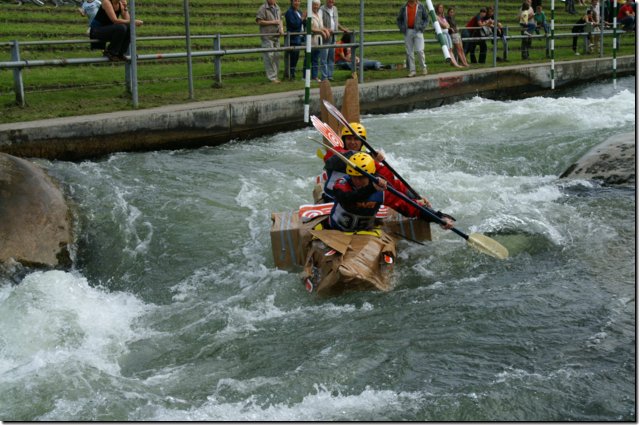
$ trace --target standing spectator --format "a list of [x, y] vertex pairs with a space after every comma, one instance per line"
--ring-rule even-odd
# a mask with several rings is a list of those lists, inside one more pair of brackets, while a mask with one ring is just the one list
[[469, 67], [469, 64], [467, 63], [462, 41], [460, 35], [457, 28], [457, 24], [455, 18], [455, 7], [449, 7], [447, 11], [447, 16], [446, 18], [449, 25], [449, 32], [452, 42], [452, 43], [455, 48], [455, 54], [456, 54], [458, 63], [465, 67]]
[[[463, 33], [463, 37], [470, 37], [475, 38], [483, 36], [481, 28], [490, 24], [486, 21], [487, 9], [483, 6], [477, 15], [476, 15], [468, 21], [465, 27], [465, 32]], [[485, 40], [471, 40], [466, 42], [464, 52], [469, 54], [470, 63], [478, 63], [482, 64], [486, 63], [487, 45]], [[479, 57], [476, 61], [475, 50], [476, 46], [479, 46]]]
[[[526, 36], [521, 39], [521, 57], [524, 61], [529, 58], [529, 51], [532, 45], [532, 41], [531, 32], [535, 31], [535, 22], [534, 18], [535, 14], [531, 6], [532, 0], [525, 0], [522, 4], [519, 14], [519, 18], [518, 18], [521, 23], [521, 34]], [[522, 25], [523, 20], [526, 20], [526, 23], [524, 27]]]
[[416, 76], [416, 67], [414, 57], [414, 51], [416, 52], [422, 68], [422, 75], [428, 74], [424, 51], [424, 38], [423, 33], [429, 22], [427, 12], [423, 5], [416, 0], [408, 0], [406, 4], [402, 6], [396, 19], [397, 25], [400, 30], [404, 35], [405, 43], [406, 57], [409, 69], [408, 77], [412, 77]]
[[[323, 43], [331, 45], [336, 43], [335, 34], [338, 30], [345, 32], [349, 32], [349, 29], [339, 24], [338, 10], [335, 4], [335, 0], [326, 0], [324, 5], [320, 8], [323, 23], [323, 27], [329, 31], [329, 38], [323, 41], [325, 42]], [[323, 80], [326, 79], [333, 81], [334, 62], [334, 57], [335, 53], [334, 48], [330, 48], [326, 49], [322, 49], [320, 55], [320, 62], [321, 76]]]
[[322, 17], [320, 11], [321, 0], [313, 0], [312, 3], [311, 29], [312, 33], [311, 71], [311, 80], [319, 82], [321, 81], [318, 76], [320, 57], [321, 52], [318, 47], [322, 45], [324, 39], [328, 39], [330, 35], [328, 29], [324, 28], [322, 22]]
[[81, 6], [78, 10], [80, 14], [88, 19], [88, 24], [87, 35], [89, 35], [91, 22], [97, 13], [101, 5], [101, 0], [85, 0]]
[[[300, 12], [300, 6], [301, 0], [291, 0], [291, 4], [290, 7], [285, 14], [286, 27], [288, 33], [300, 33], [304, 31], [304, 22], [306, 18], [306, 12]], [[289, 80], [295, 80], [295, 73], [300, 54], [300, 50], [293, 50], [289, 52]], [[301, 46], [304, 40], [304, 36], [300, 34], [296, 35], [290, 35], [289, 40], [291, 46]]]
[[[279, 39], [284, 32], [282, 23], [280, 10], [275, 0], [267, 0], [259, 9], [256, 16], [256, 21], [259, 26], [261, 35], [261, 48], [280, 48]], [[267, 78], [273, 83], [281, 83], [278, 78], [279, 66], [279, 53], [275, 51], [263, 53], [264, 66]]]
[[[92, 44], [92, 49], [105, 49], [102, 54], [111, 61], [122, 61], [126, 60], [124, 54], [128, 51], [130, 40], [130, 16], [128, 12], [126, 0], [104, 0], [91, 23], [89, 37], [100, 41]], [[135, 26], [143, 25], [143, 21], [135, 19]], [[109, 42], [109, 46], [105, 50], [106, 42]]]
[[589, 32], [589, 38], [591, 35], [591, 30], [590, 25], [592, 21], [592, 12], [589, 8], [585, 14], [580, 18], [572, 28], [571, 32], [575, 34], [573, 37], [572, 45], [572, 49], [577, 57], [581, 54], [577, 50], [577, 46], [579, 35], [580, 33]]
[[522, 34], [531, 37], [536, 28], [534, 23], [533, 25], [529, 24], [529, 20], [530, 8], [528, 2], [522, 2], [521, 9], [519, 21], [521, 29]]
[[618, 23], [623, 26], [623, 30], [627, 31], [631, 31], [635, 30], [635, 3], [633, 3], [633, 0], [626, 0], [625, 5], [621, 6], [618, 13], [617, 18]]
[[575, 5], [574, 0], [565, 0], [565, 11], [572, 15], [574, 15], [577, 13], [575, 9]]
[[453, 53], [453, 45], [451, 37], [449, 34], [449, 24], [445, 16], [444, 11], [444, 5], [440, 3], [435, 6], [435, 10], [436, 18], [442, 30], [443, 35], [448, 49], [450, 53], [451, 64], [455, 67], [462, 68], [457, 62]]

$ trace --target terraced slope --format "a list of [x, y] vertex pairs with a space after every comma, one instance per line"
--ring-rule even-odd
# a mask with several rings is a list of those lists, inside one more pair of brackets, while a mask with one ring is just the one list
[[[0, 43], [19, 39], [21, 59], [38, 59], [99, 57], [101, 52], [90, 50], [86, 35], [87, 23], [72, 4], [55, 7], [50, 3], [40, 7], [30, 3], [20, 5], [14, 0], [0, 0]], [[104, 63], [80, 66], [30, 68], [23, 72], [29, 107], [46, 109], [47, 105], [61, 103], [53, 115], [66, 115], [80, 111], [95, 112], [103, 109], [126, 108], [129, 97], [123, 90], [123, 64]], [[215, 2], [211, 0], [190, 0], [189, 5], [193, 51], [213, 50], [213, 37], [217, 34], [228, 36], [221, 39], [222, 49], [247, 49], [261, 47], [254, 15], [262, 1], [246, 0]], [[248, 53], [239, 55], [225, 55], [222, 60], [222, 87], [214, 83], [213, 57], [193, 58], [196, 99], [212, 99], [302, 88], [302, 81], [286, 82], [280, 85], [269, 85], [265, 77], [260, 53]], [[395, 27], [395, 17], [403, 1], [368, 0], [365, 5], [364, 27], [368, 31], [377, 30], [364, 36], [366, 41], [398, 41], [397, 45], [367, 46], [364, 55], [390, 65], [390, 69], [365, 73], [365, 80], [403, 77], [406, 71], [395, 67], [404, 63], [404, 47], [401, 43], [402, 37]], [[148, 40], [147, 36], [184, 36], [183, 0], [135, 0], [136, 16], [146, 22], [138, 31], [138, 53], [143, 55], [186, 51], [184, 39]], [[188, 101], [185, 58], [140, 62], [138, 72], [141, 107]], [[359, 29], [360, 0], [337, 0], [341, 22], [353, 30]], [[426, 52], [430, 73], [452, 71], [451, 67], [443, 62], [440, 49], [431, 32], [425, 37], [428, 41]], [[477, 0], [454, 0], [445, 4], [456, 6], [459, 26], [463, 26], [485, 3]], [[516, 16], [520, 7], [520, 0], [504, 0], [499, 3], [500, 21], [519, 32]], [[14, 103], [12, 70], [0, 70], [0, 102], [8, 107]], [[560, 8], [556, 12], [556, 33], [569, 32], [569, 27], [577, 18], [564, 12], [562, 2], [558, 2]], [[570, 46], [571, 40], [567, 38], [556, 41], [556, 60], [574, 58]], [[549, 61], [545, 56], [544, 41], [536, 39], [529, 62]], [[510, 42], [509, 64], [520, 63], [519, 42]], [[624, 36], [622, 46], [632, 54], [634, 43], [633, 35]], [[0, 46], [0, 61], [10, 61], [10, 45]], [[74, 40], [74, 43], [31, 45], [24, 42]], [[338, 71], [335, 85], [350, 77], [349, 71]], [[13, 112], [10, 108], [1, 121], [11, 120]], [[611, 55], [610, 38], [604, 54]], [[284, 12], [289, 4], [280, 4]], [[487, 64], [474, 67], [492, 66], [490, 59]], [[75, 106], [68, 106], [70, 97]], [[233, 34], [246, 36], [228, 37]]]

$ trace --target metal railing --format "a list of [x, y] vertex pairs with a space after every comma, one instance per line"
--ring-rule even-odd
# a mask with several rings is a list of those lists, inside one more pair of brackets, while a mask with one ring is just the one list
[[[212, 57], [214, 86], [222, 85], [222, 57], [236, 55], [257, 54], [276, 51], [285, 53], [285, 76], [288, 76], [289, 70], [287, 53], [295, 50], [304, 51], [306, 46], [290, 46], [291, 35], [302, 35], [306, 33], [285, 33], [284, 38], [284, 46], [277, 48], [253, 48], [221, 49], [221, 40], [227, 38], [250, 38], [262, 36], [257, 34], [218, 34], [190, 36], [157, 36], [136, 38], [136, 42], [167, 40], [208, 39], [212, 40], [213, 50], [205, 50], [182, 52], [146, 54], [136, 54], [136, 61], [156, 61], [197, 57]], [[0, 69], [13, 69], [13, 82], [16, 104], [25, 106], [25, 95], [22, 71], [26, 68], [54, 66], [71, 66], [111, 62], [106, 57], [74, 58], [22, 60], [20, 46], [84, 44], [98, 41], [86, 39], [84, 40], [22, 41], [0, 42], [0, 47], [10, 47], [11, 61], [0, 62]], [[550, 34], [529, 36], [525, 35], [509, 35], [509, 26], [504, 26], [504, 38], [491, 36], [475, 37], [462, 37], [463, 42], [488, 41], [495, 42], [503, 40], [503, 58], [507, 59], [509, 42], [519, 40], [524, 43], [532, 39], [545, 39], [546, 58], [549, 58]], [[352, 43], [321, 45], [313, 48], [326, 49], [341, 47], [352, 49], [352, 69], [356, 69], [355, 64], [357, 49], [361, 46], [367, 47], [378, 46], [404, 45], [404, 39], [361, 42], [357, 39], [359, 34], [356, 30], [356, 41]], [[584, 38], [583, 51], [587, 52], [589, 48], [589, 39], [594, 33], [603, 36], [616, 33], [614, 31], [554, 34], [554, 38], [570, 38], [577, 36]], [[137, 78], [131, 78], [131, 57], [124, 62], [126, 88], [131, 93], [137, 90]], [[362, 34], [399, 33], [395, 29], [393, 30], [377, 30], [363, 31]], [[436, 39], [427, 38], [424, 43], [439, 43]], [[191, 92], [192, 70], [190, 66], [188, 70]], [[563, 27], [574, 27], [570, 23]]]

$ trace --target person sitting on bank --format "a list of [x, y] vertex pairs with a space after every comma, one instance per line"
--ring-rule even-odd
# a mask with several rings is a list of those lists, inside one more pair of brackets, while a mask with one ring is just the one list
[[[334, 62], [340, 69], [354, 71], [352, 67], [352, 49], [349, 47], [335, 47], [335, 57]], [[383, 68], [383, 64], [379, 61], [364, 59], [363, 66], [363, 70], [379, 70]], [[336, 43], [339, 45], [352, 43], [352, 33], [343, 33], [342, 38]], [[355, 59], [356, 67], [359, 67], [360, 58], [356, 55]]]
[[[105, 49], [102, 54], [112, 61], [122, 61], [126, 60], [125, 54], [129, 48], [130, 38], [130, 17], [128, 11], [126, 0], [104, 0], [94, 18], [91, 22], [89, 37], [100, 41], [92, 44], [91, 49]], [[135, 19], [135, 26], [141, 26], [144, 21]], [[109, 42], [109, 46], [105, 50], [106, 42]]]
[[[408, 217], [419, 217], [429, 221], [429, 217], [420, 209], [408, 203], [388, 190], [386, 181], [382, 177], [377, 177], [377, 183], [373, 181], [349, 164], [346, 168], [347, 176], [338, 180], [334, 186], [335, 202], [326, 224], [327, 228], [350, 232], [373, 229], [375, 222], [375, 215], [383, 204], [395, 210]], [[359, 152], [352, 155], [349, 160], [355, 165], [371, 175], [376, 175], [376, 164], [374, 160], [368, 153]], [[449, 229], [453, 227], [453, 220], [447, 216], [443, 216], [443, 229]], [[424, 204], [422, 200], [414, 200], [419, 204]]]

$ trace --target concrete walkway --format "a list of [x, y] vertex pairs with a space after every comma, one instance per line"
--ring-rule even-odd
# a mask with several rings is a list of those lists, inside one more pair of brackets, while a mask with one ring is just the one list
[[[0, 151], [20, 157], [35, 157], [65, 160], [78, 160], [97, 157], [120, 151], [141, 151], [184, 148], [221, 144], [230, 140], [251, 138], [266, 134], [301, 128], [309, 124], [303, 122], [304, 90], [283, 93], [167, 106], [156, 108], [5, 124], [0, 125]], [[478, 96], [493, 99], [516, 99], [551, 93], [550, 64], [532, 64], [515, 66], [451, 72], [421, 77], [388, 80], [366, 83], [359, 85], [361, 113], [394, 113], [439, 106]], [[555, 63], [556, 88], [611, 76], [612, 61], [609, 57]], [[636, 74], [636, 56], [617, 58], [617, 76]], [[319, 115], [320, 107], [318, 88], [311, 91], [311, 114]], [[342, 104], [343, 87], [335, 87], [333, 92], [336, 105]]]

